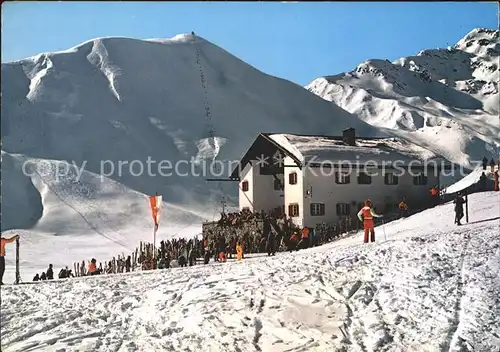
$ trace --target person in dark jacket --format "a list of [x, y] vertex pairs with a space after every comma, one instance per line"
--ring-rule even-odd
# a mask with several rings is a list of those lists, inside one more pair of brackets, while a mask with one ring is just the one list
[[166, 256], [165, 265], [165, 269], [169, 269], [170, 267], [171, 257], [169, 253], [167, 252]]
[[187, 267], [187, 261], [186, 257], [182, 254], [178, 257], [178, 263], [180, 267]]
[[47, 280], [53, 280], [54, 276], [53, 278], [53, 265], [51, 264], [49, 264], [49, 267], [46, 273]]
[[272, 230], [267, 241], [267, 252], [268, 256], [275, 255], [276, 251], [276, 237]]
[[43, 281], [47, 280], [47, 277], [45, 272], [42, 272], [41, 277], [40, 275], [40, 280]]
[[189, 259], [189, 266], [192, 266], [196, 264], [196, 260], [197, 254], [195, 249], [193, 248], [191, 248], [188, 255]]
[[158, 259], [157, 266], [158, 269], [165, 269], [165, 258], [162, 256], [161, 255]]
[[209, 263], [210, 259], [210, 253], [207, 249], [207, 251], [205, 251], [204, 258], [204, 263], [205, 265]]
[[488, 159], [485, 157], [483, 157], [482, 162], [482, 166], [483, 170], [486, 170], [487, 168], [488, 163]]
[[40, 281], [40, 277], [38, 273], [34, 276], [33, 280], [34, 282], [39, 281]]
[[58, 275], [58, 278], [61, 279], [67, 278], [67, 266], [65, 270], [65, 268], [61, 269]]
[[486, 175], [483, 171], [480, 177], [479, 184], [479, 190], [483, 192], [486, 191], [487, 180], [487, 176]]
[[492, 174], [494, 172], [495, 162], [493, 158], [490, 160], [490, 170]]
[[126, 272], [130, 272], [131, 270], [131, 256], [129, 255], [126, 260], [125, 264]]
[[455, 223], [460, 226], [461, 225], [462, 225], [460, 221], [463, 217], [464, 215], [464, 211], [463, 207], [465, 203], [465, 200], [464, 200], [459, 192], [456, 197], [453, 203], [455, 204], [455, 209], [454, 207], [455, 215]]

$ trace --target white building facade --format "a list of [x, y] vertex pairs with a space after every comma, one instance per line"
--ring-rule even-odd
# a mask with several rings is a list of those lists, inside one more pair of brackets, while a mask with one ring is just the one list
[[423, 155], [428, 155], [427, 151], [403, 141], [392, 138], [388, 139], [356, 139], [354, 129], [347, 129], [342, 136], [310, 136], [283, 134], [260, 134], [240, 162], [239, 169], [234, 171], [232, 177], [239, 178], [239, 210], [246, 208], [253, 211], [284, 213], [298, 226], [315, 227], [318, 223], [334, 224], [342, 218], [355, 215], [366, 199], [370, 199], [374, 205], [377, 212], [382, 213], [395, 209], [400, 201], [404, 198], [409, 207], [414, 209], [427, 207], [431, 202], [429, 191], [431, 187], [439, 186], [439, 176], [443, 163], [440, 159], [428, 160], [418, 159]]

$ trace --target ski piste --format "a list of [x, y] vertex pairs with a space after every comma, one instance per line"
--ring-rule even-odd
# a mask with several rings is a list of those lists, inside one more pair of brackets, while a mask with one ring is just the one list
[[[444, 189], [442, 194], [453, 194], [464, 190], [480, 181], [481, 176], [483, 172], [487, 177], [491, 177], [492, 173], [489, 165], [485, 170], [481, 165], [475, 169], [469, 174], [455, 183], [445, 188]], [[495, 166], [494, 170], [498, 170], [498, 166]]]

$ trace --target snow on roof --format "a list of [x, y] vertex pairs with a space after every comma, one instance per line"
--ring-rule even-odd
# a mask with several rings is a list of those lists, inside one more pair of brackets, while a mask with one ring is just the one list
[[[447, 187], [446, 188], [443, 193], [446, 194], [451, 194], [459, 192], [464, 190], [480, 181], [482, 174], [484, 173], [486, 177], [491, 176], [491, 169], [489, 165], [484, 170], [482, 166], [476, 168], [469, 174], [455, 183]], [[496, 171], [498, 170], [498, 166], [495, 166], [494, 169]]]
[[436, 157], [436, 155], [428, 150], [397, 138], [356, 138], [356, 146], [346, 145], [339, 136], [312, 136], [288, 134], [269, 134], [268, 137], [287, 151], [302, 163], [313, 162], [332, 162], [345, 161], [354, 162], [358, 161], [364, 163], [368, 161], [373, 161], [377, 162], [388, 161], [394, 162], [399, 159], [405, 164], [413, 160], [418, 160], [423, 161]]

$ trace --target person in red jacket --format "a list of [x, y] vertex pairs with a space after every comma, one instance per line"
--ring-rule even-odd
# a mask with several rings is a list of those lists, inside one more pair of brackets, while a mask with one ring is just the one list
[[[375, 235], [373, 217], [382, 217], [382, 215], [376, 214], [372, 208], [372, 204], [370, 200], [365, 200], [365, 206], [361, 208], [357, 215], [359, 219], [363, 222], [364, 226], [364, 243], [375, 242]], [[370, 242], [368, 235], [370, 232]]]

